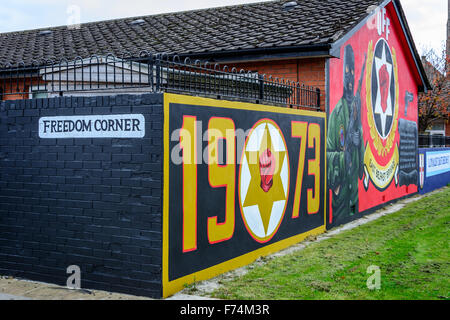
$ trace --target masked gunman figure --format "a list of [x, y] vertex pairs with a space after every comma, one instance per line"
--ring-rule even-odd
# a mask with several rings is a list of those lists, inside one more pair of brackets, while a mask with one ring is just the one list
[[352, 47], [349, 45], [345, 47], [344, 60], [343, 95], [329, 116], [327, 141], [328, 185], [332, 192], [332, 207], [333, 223], [345, 217], [351, 216], [358, 212], [358, 189], [359, 181], [363, 176], [363, 168], [364, 147], [361, 123], [361, 87], [364, 73], [365, 61], [364, 62], [360, 77], [359, 86], [356, 95], [354, 95], [355, 75], [355, 59]]

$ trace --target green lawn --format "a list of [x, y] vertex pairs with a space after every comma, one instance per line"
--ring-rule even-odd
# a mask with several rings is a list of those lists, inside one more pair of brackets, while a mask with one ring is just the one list
[[[224, 283], [212, 296], [223, 299], [393, 299], [450, 299], [450, 259], [449, 255], [450, 203], [450, 188], [446, 188], [442, 191], [409, 204], [401, 210], [351, 230], [343, 232], [329, 239], [311, 245], [305, 249], [282, 257], [274, 258], [262, 265], [257, 266], [242, 277]], [[372, 265], [379, 266], [381, 273], [381, 289], [369, 290], [366, 283], [371, 274], [367, 274], [367, 268]]]

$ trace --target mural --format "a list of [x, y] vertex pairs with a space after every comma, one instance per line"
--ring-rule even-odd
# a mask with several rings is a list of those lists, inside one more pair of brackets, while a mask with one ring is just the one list
[[328, 181], [328, 185], [331, 190], [331, 209], [334, 214], [335, 220], [340, 220], [341, 214], [347, 214], [351, 216], [357, 213], [359, 200], [358, 184], [363, 174], [363, 165], [364, 149], [361, 121], [361, 90], [363, 71], [360, 72], [360, 78], [356, 95], [354, 94], [355, 80], [355, 58], [353, 49], [351, 45], [347, 45], [344, 50], [343, 79], [343, 94], [331, 113], [329, 120], [327, 143], [327, 158], [328, 166], [327, 171]]
[[389, 201], [417, 192], [417, 185], [419, 177], [417, 153], [418, 146], [417, 113], [417, 84], [413, 75], [409, 50], [392, 4], [386, 7], [377, 9], [372, 16], [341, 45], [340, 54], [342, 59], [331, 59], [329, 64], [330, 80], [330, 101], [328, 113], [327, 162], [328, 192], [329, 196], [328, 227], [339, 225], [360, 217], [362, 213]]
[[182, 289], [184, 284], [204, 279], [249, 263], [262, 255], [277, 251], [301, 240], [311, 234], [317, 234], [325, 231], [326, 209], [325, 193], [326, 187], [325, 169], [326, 117], [324, 113], [184, 96], [165, 94], [165, 143], [163, 271], [163, 287], [165, 296]]

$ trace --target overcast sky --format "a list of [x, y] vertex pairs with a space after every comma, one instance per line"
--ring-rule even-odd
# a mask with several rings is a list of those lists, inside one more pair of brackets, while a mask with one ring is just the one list
[[[72, 24], [76, 21], [78, 16], [81, 23], [95, 21], [119, 18], [188, 10], [229, 5], [265, 1], [249, 0], [0, 0], [0, 32], [7, 32]], [[443, 47], [446, 39], [447, 8], [449, 0], [401, 0], [417, 47], [420, 53], [425, 48], [433, 48], [438, 50]]]

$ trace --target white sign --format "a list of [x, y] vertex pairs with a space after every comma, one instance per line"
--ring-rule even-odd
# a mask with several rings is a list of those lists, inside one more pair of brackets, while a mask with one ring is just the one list
[[45, 139], [84, 138], [141, 138], [145, 137], [145, 117], [141, 114], [126, 114], [122, 115], [105, 115], [83, 116], [69, 116], [47, 117], [40, 118], [39, 123], [39, 137]]
[[429, 177], [441, 174], [450, 171], [450, 150], [446, 150], [448, 151], [444, 151], [426, 152], [426, 176]]

